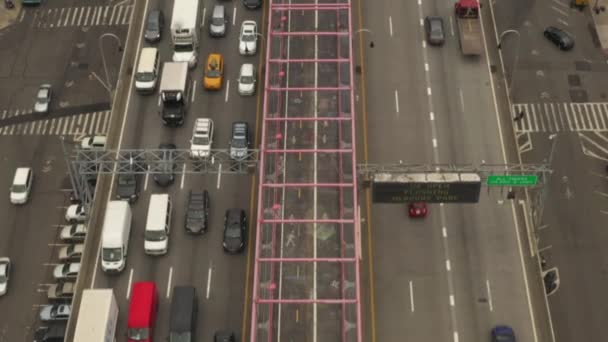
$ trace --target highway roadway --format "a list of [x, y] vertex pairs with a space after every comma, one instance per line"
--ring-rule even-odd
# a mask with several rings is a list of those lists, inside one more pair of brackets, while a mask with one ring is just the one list
[[[73, 1], [54, 1], [35, 8], [22, 9], [13, 24], [1, 30], [0, 41], [2, 45], [0, 73], [0, 137], [3, 165], [0, 180], [6, 196], [0, 205], [0, 212], [5, 221], [0, 230], [0, 256], [10, 256], [13, 266], [7, 294], [0, 299], [0, 341], [31, 341], [31, 332], [39, 326], [38, 313], [40, 305], [47, 304], [46, 293], [49, 284], [53, 283], [52, 267], [58, 263], [57, 254], [61, 244], [58, 240], [59, 225], [64, 224], [64, 211], [68, 203], [68, 181], [59, 136], [65, 136], [68, 143], [86, 134], [107, 132], [109, 117], [107, 95], [97, 81], [88, 78], [91, 72], [101, 73], [101, 61], [96, 41], [103, 32], [111, 32], [124, 38], [130, 17], [129, 5], [111, 6], [102, 1], [89, 1], [78, 8]], [[9, 203], [8, 192], [15, 168], [21, 166], [31, 166], [35, 172], [32, 199], [25, 205], [17, 207]], [[51, 83], [54, 92], [49, 115], [32, 114], [36, 92], [40, 83]], [[114, 11], [123, 13], [120, 19], [108, 16], [102, 26], [102, 13], [99, 23], [92, 21], [92, 14], [107, 10], [110, 14]], [[120, 54], [108, 52], [108, 64], [110, 72], [115, 72], [120, 62]], [[81, 22], [71, 23], [67, 14], [83, 11]]]
[[[198, 291], [199, 311], [196, 336], [197, 340], [211, 340], [214, 332], [220, 329], [228, 329], [240, 335], [243, 316], [243, 306], [246, 282], [246, 252], [238, 255], [227, 255], [222, 248], [223, 217], [226, 209], [235, 207], [245, 209], [248, 216], [251, 210], [251, 176], [241, 175], [178, 174], [173, 185], [167, 188], [158, 187], [150, 177], [142, 177], [142, 192], [137, 202], [132, 205], [133, 221], [127, 265], [120, 275], [106, 275], [101, 269], [97, 257], [89, 286], [97, 288], [113, 288], [118, 301], [120, 310], [117, 336], [125, 336], [130, 290], [133, 283], [139, 281], [154, 281], [158, 287], [160, 303], [154, 334], [154, 340], [164, 340], [169, 334], [169, 313], [171, 290], [175, 285], [194, 285]], [[261, 30], [262, 12], [246, 10], [239, 2], [225, 3], [229, 20], [226, 38], [209, 38], [207, 26], [213, 3], [204, 1], [201, 6], [201, 37], [198, 65], [190, 74], [193, 84], [189, 110], [184, 125], [178, 128], [169, 128], [163, 125], [159, 116], [159, 99], [156, 95], [142, 96], [131, 86], [125, 95], [128, 102], [124, 124], [118, 134], [119, 148], [157, 148], [160, 143], [173, 143], [182, 149], [188, 149], [195, 118], [210, 117], [215, 123], [213, 148], [228, 148], [232, 121], [245, 121], [255, 129], [258, 97], [242, 97], [237, 94], [237, 76], [241, 64], [247, 62], [258, 65], [261, 52], [248, 58], [238, 55], [238, 38], [241, 21], [251, 19], [256, 20]], [[168, 255], [153, 257], [144, 254], [144, 241], [143, 236], [150, 195], [155, 193], [170, 193], [173, 203], [173, 210]], [[207, 233], [201, 236], [191, 236], [185, 233], [184, 224], [187, 196], [190, 189], [208, 189], [211, 200], [210, 227]], [[207, 55], [212, 52], [221, 53], [225, 59], [224, 83], [222, 89], [216, 92], [205, 91], [201, 84]], [[172, 49], [169, 29], [173, 5], [172, 1], [150, 1], [146, 3], [146, 12], [157, 7], [164, 12], [166, 20], [162, 40], [157, 44], [162, 62], [171, 61]], [[149, 46], [143, 39], [135, 39], [138, 45], [126, 47], [138, 50], [143, 46]], [[135, 34], [141, 38], [141, 27], [137, 26]], [[99, 240], [92, 246], [97, 250]], [[101, 190], [106, 193], [110, 190], [106, 187]]]
[[[603, 313], [606, 307], [598, 299], [607, 284], [602, 261], [607, 257], [603, 242], [606, 238], [605, 227], [607, 208], [606, 166], [608, 162], [608, 104], [606, 100], [606, 59], [590, 31], [591, 20], [589, 8], [581, 12], [569, 8], [566, 1], [538, 2], [523, 11], [518, 11], [529, 2], [517, 1], [510, 11], [498, 1], [495, 6], [499, 31], [508, 28], [517, 29], [521, 34], [521, 47], [519, 51], [519, 62], [515, 64], [513, 57], [503, 57], [507, 70], [515, 70], [511, 105], [516, 111], [523, 110], [527, 112], [525, 119], [513, 127], [520, 140], [518, 148], [523, 161], [531, 163], [548, 162], [554, 171], [547, 187], [546, 201], [538, 211], [543, 216], [535, 228], [540, 253], [546, 261], [545, 269], [557, 269], [559, 273], [559, 287], [547, 298], [552, 318], [555, 342], [604, 339]], [[546, 41], [539, 33], [546, 24], [564, 28], [576, 38], [576, 45], [572, 51], [562, 52]], [[514, 55], [512, 48], [503, 53]], [[525, 83], [525, 87], [517, 86]]]
[[[540, 279], [533, 259], [529, 259], [523, 220], [517, 216], [518, 202], [508, 201], [500, 191], [483, 189], [478, 204], [429, 204], [429, 215], [423, 219], [408, 219], [406, 205], [383, 205], [363, 202], [365, 256], [366, 307], [369, 317], [365, 341], [398, 341], [404, 336], [418, 341], [488, 341], [491, 328], [502, 323], [514, 328], [518, 341], [541, 341], [548, 335], [545, 320], [540, 325], [535, 315], [545, 310], [538, 286]], [[359, 104], [363, 111], [360, 122], [364, 134], [358, 135], [364, 151], [358, 162], [421, 164], [502, 164], [513, 161], [514, 142], [505, 124], [511, 118], [498, 115], [490, 66], [496, 65], [494, 60], [489, 61], [484, 53], [480, 58], [465, 58], [460, 53], [452, 3], [391, 1], [370, 3], [361, 1], [359, 8], [362, 32], [357, 39], [362, 50], [364, 73], [360, 79]], [[426, 15], [441, 15], [444, 19], [448, 39], [443, 47], [432, 47], [424, 44], [422, 20]], [[484, 12], [486, 36], [490, 45], [488, 13]]]

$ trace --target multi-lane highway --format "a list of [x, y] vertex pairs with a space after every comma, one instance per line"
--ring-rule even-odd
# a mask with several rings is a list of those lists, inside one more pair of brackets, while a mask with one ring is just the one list
[[[395, 341], [403, 335], [415, 340], [470, 341], [486, 341], [493, 326], [504, 324], [513, 327], [520, 341], [537, 341], [546, 335], [546, 325], [536, 324], [535, 312], [544, 310], [542, 295], [537, 286], [539, 279], [534, 260], [526, 257], [527, 243], [523, 221], [515, 215], [517, 202], [507, 201], [504, 192], [483, 190], [478, 204], [470, 205], [456, 204], [430, 205], [428, 217], [422, 219], [408, 219], [406, 205], [380, 205], [367, 202], [366, 218], [368, 244], [367, 256], [371, 317], [367, 341]], [[480, 58], [466, 58], [461, 56], [451, 3], [388, 2], [361, 3], [362, 29], [361, 45], [364, 69], [360, 98], [364, 135], [359, 137], [366, 150], [361, 159], [374, 163], [435, 164], [503, 164], [512, 162], [513, 143], [504, 123], [511, 119], [499, 116], [489, 65], [495, 62], [487, 60], [485, 52]], [[423, 17], [437, 14], [445, 18], [446, 44], [441, 47], [432, 47], [424, 43]]]
[[[102, 73], [97, 40], [102, 33], [110, 32], [124, 38], [131, 15], [131, 5], [110, 5], [102, 1], [91, 1], [78, 7], [71, 1], [56, 1], [39, 7], [22, 9], [12, 23], [4, 23], [0, 40], [2, 46], [0, 72], [0, 129], [3, 165], [0, 181], [4, 189], [9, 189], [16, 166], [28, 166], [34, 169], [33, 193], [28, 204], [18, 207], [10, 204], [7, 195], [0, 207], [5, 222], [0, 229], [0, 254], [11, 258], [13, 266], [8, 286], [8, 293], [0, 299], [0, 341], [27, 341], [32, 339], [32, 332], [39, 325], [38, 312], [40, 305], [47, 304], [46, 289], [53, 282], [52, 268], [59, 263], [57, 253], [62, 244], [58, 240], [59, 226], [65, 223], [63, 214], [68, 202], [69, 183], [66, 177], [65, 162], [59, 140], [61, 134], [69, 142], [91, 133], [106, 133], [109, 125], [109, 100], [101, 85], [90, 77], [91, 72]], [[41, 83], [52, 84], [53, 94], [49, 114], [33, 114], [36, 91]], [[107, 56], [109, 71], [115, 73], [120, 63], [121, 53], [113, 49], [108, 49]], [[82, 14], [80, 21], [70, 22], [75, 13]], [[100, 20], [93, 22], [93, 14]], [[123, 13], [118, 21], [117, 12]]]
[[[240, 335], [246, 281], [245, 276], [246, 259], [244, 255], [227, 255], [222, 248], [223, 217], [226, 209], [235, 207], [245, 209], [249, 216], [251, 201], [251, 177], [240, 175], [178, 174], [174, 184], [167, 188], [161, 188], [149, 177], [142, 177], [142, 193], [138, 201], [133, 205], [133, 224], [126, 270], [117, 276], [104, 274], [96, 263], [90, 286], [97, 288], [113, 288], [119, 302], [120, 313], [117, 337], [126, 334], [126, 321], [130, 289], [133, 283], [139, 281], [154, 281], [159, 289], [160, 306], [153, 338], [160, 340], [168, 336], [169, 308], [172, 287], [176, 285], [194, 285], [198, 291], [199, 307], [197, 340], [210, 340], [217, 329], [228, 329]], [[170, 128], [163, 125], [159, 116], [159, 99], [156, 95], [142, 96], [130, 86], [124, 127], [120, 131], [119, 145], [115, 148], [126, 149], [157, 148], [160, 143], [172, 143], [182, 149], [189, 149], [194, 121], [198, 118], [211, 118], [215, 124], [213, 148], [228, 148], [232, 121], [247, 121], [252, 128], [256, 125], [257, 97], [242, 97], [237, 94], [237, 78], [240, 65], [247, 62], [258, 65], [261, 52], [254, 56], [244, 57], [238, 54], [238, 37], [241, 23], [245, 20], [255, 20], [261, 26], [262, 12], [246, 10], [238, 3], [226, 3], [229, 22], [226, 36], [222, 38], [211, 38], [208, 34], [209, 17], [213, 4], [204, 2], [201, 8], [201, 37], [198, 66], [190, 72], [193, 83], [189, 109], [184, 126], [177, 128]], [[144, 253], [144, 231], [150, 194], [169, 193], [173, 202], [173, 212], [168, 255], [152, 257]], [[185, 233], [184, 222], [187, 196], [190, 189], [208, 189], [211, 199], [210, 228], [204, 236], [191, 236]], [[203, 71], [208, 53], [221, 53], [225, 60], [224, 84], [221, 90], [213, 92], [205, 91], [202, 85]], [[168, 30], [166, 30], [161, 41], [155, 45], [159, 48], [161, 61], [170, 61], [173, 50]], [[146, 4], [146, 12], [156, 8], [162, 10], [169, 24], [173, 2], [151, 1]], [[137, 46], [131, 47], [138, 51], [144, 46], [150, 46], [143, 39], [137, 39]]]

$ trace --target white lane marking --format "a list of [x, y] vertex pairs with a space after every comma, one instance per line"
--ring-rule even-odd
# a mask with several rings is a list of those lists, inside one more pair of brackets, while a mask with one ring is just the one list
[[422, 40], [422, 47], [423, 49], [426, 48], [426, 41], [424, 40]]
[[464, 114], [465, 109], [464, 102], [464, 98], [462, 90], [459, 90], [459, 94], [461, 109], [461, 110]]
[[411, 312], [414, 312], [415, 310], [414, 300], [413, 289], [413, 282], [411, 281], [409, 281], [409, 286], [410, 298]]
[[131, 286], [133, 278], [133, 272], [134, 272], [133, 268], [131, 268], [129, 274], [128, 284], [127, 286], [126, 299], [129, 299], [131, 290]]
[[447, 229], [446, 227], [442, 227], [442, 234], [444, 238], [447, 238]]
[[171, 288], [172, 279], [173, 273], [173, 267], [170, 267], [169, 271], [168, 280], [166, 291], [166, 298], [170, 298]]
[[492, 313], [493, 311], [493, 304], [491, 290], [490, 283], [488, 279], [486, 281], [486, 286], [488, 294], [488, 298], [489, 308]]
[[161, 105], [161, 96], [159, 93], [157, 104], [160, 108]]
[[396, 113], [399, 113], [399, 99], [398, 92], [399, 91], [395, 90], [395, 101]]
[[[126, 114], [123, 117], [117, 149], [117, 151], [120, 151], [125, 131], [126, 122], [130, 101], [131, 96], [134, 90], [134, 77], [135, 73], [132, 73], [131, 75], [128, 93], [126, 102], [127, 104], [125, 111]], [[102, 244], [101, 238], [98, 246], [94, 269], [93, 270], [93, 274], [91, 280], [90, 288], [95, 288], [96, 274], [100, 257], [101, 250]], [[111, 193], [112, 191], [116, 173], [112, 173], [111, 181], [110, 185], [108, 189], [108, 198], [111, 198]], [[141, 25], [137, 46], [142, 46], [143, 35], [144, 25]], [[147, 0], [144, 9], [144, 13], [149, 6], [149, 1]], [[116, 100], [119, 96], [115, 96], [111, 107], [113, 108]], [[136, 54], [136, 59], [134, 60], [139, 60], [139, 50]], [[118, 73], [121, 74], [122, 70], [122, 62]]]
[[459, 336], [457, 331], [454, 331], [453, 335], [454, 341], [455, 342], [459, 342]]
[[424, 62], [426, 63], [424, 63], [425, 71], [428, 72], [429, 70], [429, 63]]
[[210, 295], [211, 282], [212, 274], [212, 267], [210, 266], [208, 270], [207, 286], [206, 289], [206, 299], [209, 299]]
[[432, 95], [432, 90], [430, 86], [428, 87], [427, 88], [427, 95], [430, 96]]
[[557, 18], [557, 21], [566, 26], [569, 26], [569, 24], [565, 21], [560, 18]]
[[236, 5], [233, 9], [233, 24], [232, 22], [233, 26], [234, 26], [236, 22], [236, 18], [237, 8]]
[[203, 11], [202, 18], [201, 27], [204, 27], [206, 15], [206, 8], [204, 8]]
[[[520, 258], [520, 264], [523, 276], [526, 293], [526, 298], [535, 342], [538, 342], [538, 337], [532, 304], [526, 268], [524, 261], [523, 251], [519, 229], [519, 223], [517, 219], [517, 214], [515, 210], [515, 204], [511, 202], [512, 215], [518, 244], [518, 250]], [[498, 127], [503, 163], [507, 164], [506, 150], [503, 137], [502, 126], [499, 114], [495, 88], [489, 59], [487, 46], [484, 43], [485, 57], [491, 87], [496, 119]], [[555, 341], [555, 336], [550, 309], [549, 311], [547, 296], [544, 299], [546, 312], [548, 313], [548, 319], [552, 340]], [[492, 18], [492, 22], [495, 32], [495, 37], [498, 41], [498, 31], [496, 27], [493, 6], [490, 1], [490, 11]], [[507, 99], [510, 109], [512, 105], [508, 87], [505, 79], [504, 81], [507, 95]], [[483, 26], [483, 16], [480, 16], [480, 25], [484, 42], [486, 38]], [[503, 73], [505, 73], [503, 60], [501, 51], [499, 51], [499, 57]], [[522, 163], [521, 154], [518, 153], [519, 162]]]
[[196, 90], [196, 80], [193, 80], [192, 93], [192, 95], [191, 102], [194, 103]]
[[424, 26], [424, 22], [422, 18], [419, 20], [419, 24], [422, 28]]
[[449, 16], [450, 31], [452, 36], [456, 35], [455, 34], [453, 21], [452, 16]]
[[433, 147], [436, 148], [437, 148], [437, 140], [438, 139], [434, 138], [432, 140]]
[[446, 262], [446, 269], [447, 271], [451, 271], [451, 263], [449, 259], [447, 259]]
[[393, 17], [389, 16], [389, 28], [390, 36], [393, 37], [393, 29], [392, 18]]
[[181, 180], [180, 189], [183, 189], [184, 187], [185, 180], [186, 168], [187, 168], [186, 164], [183, 164], [182, 175]]
[[226, 83], [226, 89], [225, 98], [225, 102], [228, 102], [229, 95], [230, 81], [231, 80], [227, 80]]
[[434, 113], [432, 112], [429, 113], [430, 119], [432, 121], [434, 121]]
[[450, 294], [449, 298], [450, 304], [450, 306], [454, 307], [455, 305], [455, 298], [453, 294]]
[[221, 178], [222, 164], [220, 164], [218, 169], [217, 184], [217, 189], [220, 189]]
[[[150, 175], [148, 171], [145, 175], [144, 187], [144, 191], [148, 190], [147, 189], [148, 184], [149, 176]], [[148, 164], [147, 169], [149, 172], [150, 168], [150, 164], [149, 166]]]
[[561, 14], [561, 15], [568, 16], [569, 14], [561, 9], [558, 8], [554, 6], [551, 6], [551, 8]]

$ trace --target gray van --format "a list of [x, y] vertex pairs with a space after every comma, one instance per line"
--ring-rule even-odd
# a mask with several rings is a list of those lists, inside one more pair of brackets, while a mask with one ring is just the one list
[[212, 14], [210, 19], [209, 28], [210, 35], [214, 37], [223, 37], [226, 33], [226, 24], [227, 22], [225, 8], [223, 5], [215, 5], [213, 9]]
[[173, 294], [171, 304], [169, 335], [169, 342], [192, 342], [194, 339], [198, 308], [197, 305], [197, 298], [195, 288], [192, 286], [175, 286], [173, 289]]

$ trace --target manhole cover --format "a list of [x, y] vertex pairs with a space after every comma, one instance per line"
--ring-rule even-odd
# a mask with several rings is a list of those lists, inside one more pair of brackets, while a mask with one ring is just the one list
[[576, 61], [575, 64], [575, 69], [578, 71], [591, 71], [591, 63], [590, 63], [586, 61]]
[[581, 84], [580, 76], [576, 75], [568, 75], [568, 83], [570, 87], [579, 87]]

